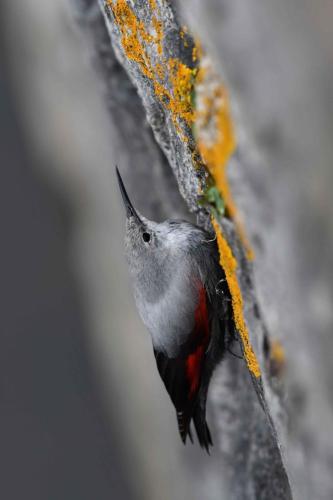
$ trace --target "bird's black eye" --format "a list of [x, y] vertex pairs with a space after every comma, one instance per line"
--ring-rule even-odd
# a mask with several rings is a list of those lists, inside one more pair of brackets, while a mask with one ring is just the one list
[[150, 241], [151, 237], [150, 233], [146, 232], [143, 232], [142, 237], [144, 241], [144, 242], [148, 243]]

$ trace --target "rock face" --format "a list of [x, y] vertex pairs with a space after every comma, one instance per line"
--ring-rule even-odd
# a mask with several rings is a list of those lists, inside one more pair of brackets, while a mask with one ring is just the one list
[[[71, 490], [73, 498], [128, 498], [150, 500], [279, 497], [281, 463], [244, 361], [229, 356], [214, 375], [209, 396], [208, 417], [215, 443], [209, 458], [196, 446], [183, 446], [177, 434], [173, 411], [158, 376], [149, 338], [137, 315], [131, 296], [123, 250], [124, 217], [113, 172], [118, 163], [136, 206], [151, 218], [182, 217], [210, 225], [209, 210], [215, 214], [238, 262], [237, 277], [241, 288], [246, 326], [261, 369], [267, 405], [273, 417], [295, 500], [331, 500], [333, 496], [333, 400], [332, 395], [333, 263], [332, 143], [333, 118], [331, 92], [333, 86], [332, 43], [332, 1], [304, 2], [297, 0], [180, 0], [181, 15], [216, 61], [213, 65], [195, 38], [196, 53], [185, 29], [179, 33], [192, 47], [183, 67], [172, 63], [187, 91], [195, 83], [190, 102], [197, 112], [194, 117], [188, 102], [175, 101], [160, 113], [178, 110], [192, 125], [186, 128], [180, 119], [170, 120], [174, 131], [193, 137], [193, 158], [205, 205], [185, 201], [168, 158], [157, 141], [138, 90], [139, 76], [130, 81], [125, 55], [118, 61], [98, 1], [2, 0], [3, 56], [1, 91], [4, 97], [5, 155], [22, 156], [22, 166], [31, 158], [31, 170], [4, 159], [4, 174], [10, 177], [4, 184], [4, 227], [11, 228], [2, 245], [6, 270], [2, 280], [5, 302], [12, 301], [13, 307], [5, 308], [2, 371], [5, 375], [3, 425], [5, 435], [1, 451], [7, 472], [0, 497], [36, 498], [66, 497]], [[83, 304], [82, 327], [62, 326], [65, 313]], [[249, 254], [231, 192], [257, 258], [249, 262], [243, 256]], [[220, 78], [217, 63], [228, 84], [231, 107]], [[67, 274], [76, 284], [69, 300]], [[271, 341], [265, 340], [262, 315]], [[128, 2], [140, 18], [137, 2]], [[164, 9], [160, 2], [150, 2], [152, 8]], [[151, 36], [161, 31], [155, 21]], [[8, 114], [11, 99], [15, 120]], [[60, 294], [56, 307], [53, 291]], [[6, 81], [12, 98], [7, 98]], [[23, 478], [14, 484], [11, 477]]]
[[[94, 59], [102, 77], [110, 115], [116, 123], [124, 140], [125, 153], [141, 142], [142, 148], [136, 165], [127, 166], [125, 174], [127, 184], [134, 186], [135, 201], [142, 211], [155, 218], [175, 215], [189, 218], [173, 177], [177, 180], [179, 191], [199, 224], [209, 227], [212, 214], [221, 254], [221, 263], [225, 269], [233, 298], [235, 321], [240, 333], [240, 342], [245, 362], [229, 355], [218, 371], [212, 393], [212, 408], [218, 433], [218, 439], [227, 464], [220, 472], [223, 476], [228, 499], [282, 499], [291, 498], [290, 486], [281, 455], [278, 435], [284, 437], [284, 413], [281, 403], [281, 391], [273, 367], [279, 360], [273, 359], [272, 343], [260, 311], [254, 285], [250, 246], [247, 241], [228, 183], [226, 168], [235, 148], [235, 141], [227, 94], [214, 66], [199, 44], [179, 22], [174, 5], [170, 2], [150, 0], [131, 2], [123, 0], [110, 0], [105, 4], [101, 1], [99, 12], [94, 1], [77, 1], [80, 22], [88, 28], [94, 45]], [[234, 167], [238, 175], [232, 184], [246, 186], [246, 151], [243, 146], [230, 168], [236, 163], [243, 162], [243, 168]], [[149, 197], [145, 195], [149, 185]]]

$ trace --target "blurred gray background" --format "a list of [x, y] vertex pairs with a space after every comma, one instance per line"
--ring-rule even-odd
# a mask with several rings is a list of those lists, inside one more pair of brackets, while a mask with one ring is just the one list
[[[220, 472], [224, 460], [216, 447], [209, 459], [196, 446], [184, 448], [177, 435], [174, 412], [156, 372], [150, 340], [137, 315], [132, 298], [122, 248], [124, 218], [114, 178], [114, 165], [129, 161], [115, 126], [106, 109], [101, 83], [91, 64], [88, 41], [77, 25], [70, 5], [65, 1], [3, 0], [1, 7], [1, 55], [0, 78], [1, 169], [0, 196], [1, 239], [0, 402], [0, 497], [5, 500], [166, 499], [224, 499]], [[295, 498], [324, 500], [333, 498], [332, 333], [333, 320], [332, 299], [333, 204], [332, 200], [333, 120], [333, 4], [328, 0], [235, 0], [181, 1], [186, 20], [194, 27], [222, 67], [240, 118], [239, 135], [243, 126], [263, 165], [263, 182], [269, 185], [268, 197], [274, 213], [274, 225], [267, 219], [266, 264], [257, 270], [266, 276], [272, 258], [280, 278], [282, 314], [269, 318], [270, 328], [279, 333], [287, 352], [287, 397], [299, 418], [290, 421], [292, 483], [295, 487]], [[311, 449], [311, 472], [316, 478], [312, 488], [305, 481]], [[258, 210], [265, 210], [267, 199], [258, 194]], [[295, 341], [293, 331], [304, 331], [304, 342]], [[255, 220], [249, 220], [250, 235], [255, 235]], [[265, 285], [259, 291], [265, 304]]]

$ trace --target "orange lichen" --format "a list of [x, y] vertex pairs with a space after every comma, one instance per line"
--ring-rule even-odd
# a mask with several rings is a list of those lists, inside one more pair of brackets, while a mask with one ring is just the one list
[[271, 342], [271, 351], [270, 355], [271, 359], [278, 363], [279, 364], [284, 364], [285, 362], [285, 353], [281, 343], [279, 340], [276, 339]]
[[[206, 62], [201, 46], [197, 45], [200, 52], [200, 64], [196, 79], [196, 103], [197, 107], [195, 121], [195, 132], [198, 150], [208, 170], [212, 177], [225, 205], [226, 216], [234, 220], [240, 237], [249, 259], [253, 257], [253, 253], [248, 242], [233, 199], [227, 176], [227, 168], [228, 162], [236, 147], [236, 143], [227, 92], [209, 62]], [[243, 299], [236, 272], [237, 268], [237, 262], [228, 243], [215, 219], [213, 224], [217, 237], [217, 241], [220, 254], [220, 262], [225, 272], [231, 296], [235, 324], [242, 340], [244, 356], [250, 371], [256, 377], [260, 377], [260, 368], [250, 342], [248, 330], [245, 321], [243, 311]]]
[[169, 79], [171, 83], [173, 91], [173, 99], [170, 103], [170, 108], [172, 112], [180, 116], [189, 124], [193, 122], [194, 118], [194, 113], [191, 101], [191, 92], [193, 87], [193, 83], [196, 73], [196, 69], [191, 69], [177, 59], [169, 59], [168, 63], [169, 75]]
[[[202, 99], [203, 104], [203, 108], [197, 115], [197, 138], [198, 148], [201, 155], [220, 192], [225, 204], [227, 216], [234, 220], [241, 240], [246, 250], [248, 259], [253, 259], [254, 255], [246, 236], [242, 222], [239, 217], [236, 205], [233, 199], [227, 176], [227, 164], [236, 147], [236, 143], [232, 121], [229, 106], [228, 96], [226, 90], [222, 84], [218, 81], [212, 88], [209, 95], [205, 95]], [[211, 79], [210, 68], [203, 68], [199, 73], [197, 80], [198, 85], [205, 85], [205, 80]], [[203, 132], [210, 127], [210, 131], [208, 140]]]
[[126, 55], [129, 59], [134, 61], [139, 65], [140, 69], [144, 75], [150, 78], [153, 78], [153, 72], [151, 67], [150, 60], [145, 49], [144, 42], [149, 43], [153, 40], [152, 36], [146, 31], [143, 22], [139, 21], [130, 7], [125, 0], [118, 0], [114, 3], [110, 0], [107, 1], [108, 5], [112, 11], [121, 32], [121, 40], [122, 46]]
[[162, 56], [163, 48], [162, 50], [163, 30], [162, 22], [158, 20], [156, 16], [152, 16], [152, 24], [154, 28], [155, 32], [155, 41], [157, 49], [159, 56]]
[[[191, 152], [194, 166], [198, 163], [198, 158], [202, 159], [214, 180], [226, 206], [226, 214], [235, 220], [241, 239], [247, 251], [248, 258], [252, 257], [252, 252], [247, 242], [243, 228], [239, 220], [227, 179], [226, 167], [229, 159], [235, 149], [236, 144], [226, 91], [220, 82], [216, 85], [214, 81], [215, 76], [210, 67], [205, 67], [201, 64], [203, 52], [200, 44], [197, 40], [191, 54], [193, 63], [200, 61], [199, 67], [191, 68], [176, 58], [167, 58], [164, 54], [162, 42], [164, 35], [162, 22], [158, 20], [158, 9], [156, 0], [149, 0], [151, 15], [144, 22], [139, 20], [126, 0], [106, 0], [109, 8], [113, 14], [121, 36], [121, 43], [125, 54], [128, 59], [135, 62], [143, 75], [150, 81], [157, 99], [169, 111], [177, 133], [183, 142], [189, 142], [188, 134], [184, 132], [184, 124], [197, 130], [197, 149]], [[221, 264], [226, 274], [231, 295], [235, 322], [243, 343], [245, 356], [249, 369], [256, 377], [260, 377], [260, 369], [250, 343], [247, 329], [243, 315], [243, 306], [242, 297], [236, 274], [237, 263], [229, 245], [216, 221], [212, 222], [217, 235]], [[196, 102], [200, 87], [210, 89], [210, 94], [201, 99], [204, 109], [193, 109], [193, 98], [195, 92]], [[184, 26], [179, 33], [185, 47], [188, 45], [185, 35], [189, 31]]]
[[[112, 11], [121, 34], [121, 43], [127, 58], [137, 63], [142, 73], [151, 81], [156, 96], [166, 108], [170, 110], [172, 119], [178, 132], [181, 128], [179, 123], [180, 119], [191, 125], [194, 120], [194, 113], [191, 103], [191, 94], [197, 70], [190, 68], [176, 58], [164, 58], [162, 45], [163, 35], [163, 25], [154, 14], [147, 26], [138, 19], [126, 0], [107, 0], [108, 6]], [[148, 49], [149, 46], [157, 52], [161, 62], [152, 62]], [[155, 0], [150, 0], [150, 6], [153, 12], [157, 9]], [[166, 78], [169, 82], [171, 91], [166, 84]]]
[[[228, 101], [225, 89], [221, 85], [215, 90], [213, 98], [205, 97], [205, 104], [206, 108], [203, 114], [204, 120], [209, 121], [215, 119], [215, 137], [213, 141], [207, 144], [204, 140], [198, 140], [198, 148], [210, 172], [214, 178], [217, 186], [220, 190], [232, 218], [237, 210], [232, 199], [226, 176], [225, 167], [231, 155], [235, 149], [235, 140], [232, 122], [230, 116]], [[218, 103], [215, 109], [216, 102]]]
[[156, 7], [157, 7], [156, 2], [156, 0], [149, 0], [150, 7], [152, 11], [155, 11]]
[[220, 263], [224, 270], [232, 299], [232, 304], [235, 324], [241, 338], [243, 346], [245, 360], [249, 369], [254, 376], [258, 378], [261, 374], [259, 364], [250, 342], [249, 333], [245, 321], [243, 311], [243, 301], [241, 292], [236, 273], [237, 267], [237, 262], [228, 243], [223, 234], [218, 222], [214, 219], [212, 219], [212, 223], [217, 236], [217, 241], [220, 254]]
[[271, 342], [270, 347], [270, 357], [269, 355], [270, 363], [270, 368], [272, 373], [277, 376], [281, 374], [285, 368], [286, 363], [286, 359], [284, 350], [282, 345], [280, 341], [276, 339], [275, 339]]

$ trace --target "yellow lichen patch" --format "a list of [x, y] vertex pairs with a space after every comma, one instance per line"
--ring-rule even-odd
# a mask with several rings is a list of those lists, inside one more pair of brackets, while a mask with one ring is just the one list
[[280, 342], [279, 340], [275, 339], [271, 342], [270, 347], [270, 366], [271, 372], [275, 375], [280, 375], [283, 371], [285, 367], [286, 361], [285, 353], [283, 347]]
[[[239, 217], [228, 182], [226, 169], [228, 161], [235, 149], [236, 143], [230, 114], [228, 97], [225, 89], [210, 64], [203, 63], [207, 58], [202, 58], [203, 52], [200, 44], [197, 40], [192, 52], [193, 63], [199, 58], [200, 62], [199, 68], [191, 68], [176, 58], [164, 58], [162, 42], [164, 36], [162, 23], [158, 18], [158, 11], [156, 0], [150, 0], [152, 15], [145, 23], [139, 20], [126, 0], [107, 0], [108, 6], [112, 11], [121, 34], [121, 44], [128, 59], [136, 62], [142, 73], [151, 81], [156, 96], [165, 108], [169, 110], [177, 132], [181, 138], [188, 142], [187, 134], [183, 133], [182, 120], [189, 126], [195, 125], [196, 138], [198, 151], [208, 170], [213, 178], [226, 206], [226, 215], [235, 221], [240, 237], [249, 259], [253, 258], [253, 252], [246, 237], [243, 225]], [[188, 28], [184, 27], [180, 30], [180, 36], [183, 41]], [[193, 108], [192, 97], [194, 89], [197, 109]], [[150, 54], [155, 51], [157, 57], [152, 61]]]
[[152, 16], [152, 24], [154, 28], [155, 34], [155, 42], [157, 47], [157, 51], [160, 56], [162, 56], [162, 52], [163, 52], [162, 48], [163, 32], [162, 22], [158, 20], [156, 16]]
[[[197, 42], [192, 52], [192, 61], [201, 63], [198, 68], [191, 68], [178, 59], [164, 56], [163, 45], [164, 34], [156, 0], [149, 0], [151, 14], [144, 22], [138, 19], [127, 0], [106, 0], [109, 8], [112, 12], [121, 36], [121, 44], [127, 58], [136, 63], [140, 71], [149, 81], [153, 88], [156, 97], [166, 110], [170, 110], [170, 115], [178, 135], [185, 144], [189, 142], [188, 130], [184, 126], [195, 126], [197, 147], [195, 151], [191, 150], [194, 165], [199, 164], [197, 158], [202, 159], [214, 180], [226, 206], [227, 215], [235, 220], [249, 257], [251, 253], [242, 228], [240, 224], [227, 179], [226, 168], [228, 161], [235, 149], [235, 141], [227, 94], [211, 65], [205, 64], [201, 45]], [[235, 322], [243, 343], [244, 353], [249, 368], [256, 377], [260, 377], [260, 369], [251, 345], [243, 314], [243, 302], [236, 274], [237, 263], [228, 244], [216, 222], [213, 225], [216, 231], [220, 253], [221, 263], [226, 275], [231, 295]], [[180, 37], [184, 46], [188, 46], [186, 35], [188, 29], [184, 26], [180, 32]], [[192, 108], [195, 97], [196, 109]]]
[[249, 333], [245, 321], [243, 311], [243, 300], [236, 272], [237, 268], [237, 262], [228, 243], [223, 234], [218, 222], [214, 219], [212, 219], [212, 223], [217, 236], [217, 240], [220, 256], [220, 263], [225, 273], [231, 296], [235, 324], [242, 341], [245, 359], [248, 367], [252, 374], [256, 377], [260, 377], [261, 373], [258, 361], [251, 345], [249, 337]]
[[173, 93], [173, 99], [170, 103], [170, 108], [172, 112], [181, 117], [190, 125], [194, 119], [194, 113], [191, 102], [191, 92], [193, 87], [193, 83], [196, 73], [196, 69], [192, 69], [182, 63], [177, 59], [169, 59], [168, 64], [169, 74], [169, 78], [172, 85]]
[[[213, 179], [225, 205], [226, 215], [234, 220], [241, 240], [249, 259], [253, 258], [253, 253], [248, 242], [233, 199], [227, 176], [227, 164], [236, 147], [236, 143], [227, 92], [220, 79], [213, 69], [211, 63], [205, 56], [200, 45], [196, 44], [198, 48], [191, 56], [196, 57], [200, 52], [200, 65], [197, 73], [195, 90], [196, 94], [195, 134], [199, 153]], [[248, 368], [255, 377], [260, 377], [260, 367], [250, 342], [249, 333], [244, 319], [242, 295], [237, 276], [237, 262], [228, 243], [215, 219], [213, 219], [213, 225], [217, 236], [217, 240], [220, 256], [220, 263], [225, 272], [231, 296], [235, 325], [241, 338], [245, 358]]]
[[[194, 113], [191, 103], [191, 95], [197, 70], [190, 68], [176, 58], [164, 58], [162, 42], [164, 37], [162, 22], [157, 19], [157, 6], [155, 0], [149, 0], [152, 13], [151, 19], [146, 21], [147, 25], [138, 20], [132, 9], [126, 0], [107, 0], [107, 4], [112, 11], [121, 34], [121, 44], [128, 59], [136, 62], [142, 73], [151, 81], [156, 96], [160, 101], [171, 113], [171, 117], [178, 133], [182, 134], [180, 120], [184, 120], [190, 127], [194, 120]], [[152, 61], [150, 54], [155, 52], [157, 60]], [[184, 28], [183, 37], [186, 32]]]
[[139, 66], [143, 74], [149, 78], [153, 78], [153, 73], [149, 58], [145, 49], [144, 42], [149, 43], [153, 40], [153, 37], [146, 31], [143, 22], [139, 21], [126, 1], [127, 0], [118, 0], [115, 2], [108, 0], [107, 4], [112, 11], [121, 33], [121, 40], [122, 46], [127, 57], [131, 60], [135, 61]]
[[[176, 58], [164, 58], [162, 45], [163, 37], [163, 29], [162, 22], [158, 20], [156, 13], [156, 1], [150, 0], [150, 6], [153, 12], [150, 23], [147, 19], [147, 27], [143, 22], [138, 20], [132, 9], [126, 0], [108, 0], [108, 6], [112, 11], [121, 34], [121, 44], [128, 59], [137, 62], [141, 72], [152, 82], [155, 94], [165, 108], [169, 109], [177, 131], [182, 138], [186, 137], [178, 120], [184, 120], [189, 127], [194, 121], [194, 112], [191, 100], [191, 94], [194, 86], [197, 70], [189, 67]], [[152, 62], [148, 47], [157, 53], [160, 62]], [[179, 35], [184, 38], [186, 30], [185, 26]]]
[[195, 127], [198, 149], [205, 164], [208, 170], [212, 176], [225, 204], [227, 216], [234, 220], [241, 240], [246, 250], [247, 257], [251, 259], [255, 256], [246, 237], [244, 228], [239, 216], [230, 188], [227, 176], [227, 167], [229, 159], [235, 150], [236, 144], [228, 97], [226, 90], [217, 76], [209, 63], [204, 64], [200, 67], [196, 81], [196, 95], [197, 109]]
[[156, 4], [156, 0], [149, 0], [150, 7], [153, 12], [155, 10], [157, 6]]
[[233, 128], [228, 107], [228, 101], [225, 89], [221, 85], [215, 90], [213, 98], [205, 97], [205, 104], [206, 108], [203, 113], [202, 120], [203, 126], [207, 126], [212, 119], [215, 123], [215, 132], [213, 140], [203, 140], [199, 138], [198, 143], [199, 150], [210, 172], [214, 178], [217, 186], [219, 188], [232, 218], [236, 212], [236, 208], [231, 195], [226, 176], [225, 167], [231, 155], [235, 149], [235, 140]]
[[188, 32], [188, 27], [185, 25], [184, 24], [180, 30], [180, 34], [181, 38], [185, 38], [184, 37]]

